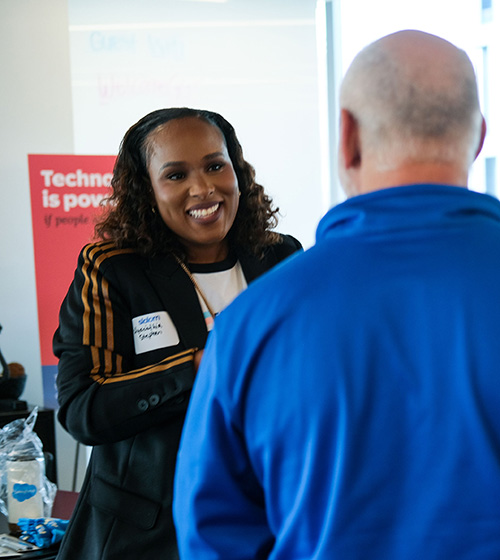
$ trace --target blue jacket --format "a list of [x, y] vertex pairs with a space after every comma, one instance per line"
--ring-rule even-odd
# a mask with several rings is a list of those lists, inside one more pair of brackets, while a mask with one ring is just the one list
[[500, 558], [500, 201], [456, 186], [415, 185], [388, 189], [352, 198], [329, 212], [319, 225], [316, 245], [260, 278], [217, 317], [194, 388], [179, 452], [174, 497], [174, 514], [182, 559], [365, 560], [491, 560]]

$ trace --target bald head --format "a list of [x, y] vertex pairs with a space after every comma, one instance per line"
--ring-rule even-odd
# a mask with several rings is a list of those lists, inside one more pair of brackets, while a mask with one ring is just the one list
[[474, 71], [471, 63], [465, 52], [439, 37], [422, 32], [409, 30], [395, 33], [382, 38], [362, 50], [354, 60], [347, 72], [341, 87], [340, 106], [352, 116], [358, 127], [361, 155], [372, 160], [374, 165], [381, 171], [395, 169], [402, 164], [434, 163], [459, 165], [466, 170], [470, 167], [480, 146], [482, 123]]

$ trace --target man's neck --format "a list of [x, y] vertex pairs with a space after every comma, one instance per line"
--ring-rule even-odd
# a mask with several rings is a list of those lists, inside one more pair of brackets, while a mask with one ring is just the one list
[[396, 168], [388, 170], [372, 169], [364, 166], [360, 173], [360, 182], [358, 186], [358, 194], [362, 194], [391, 187], [408, 185], [413, 184], [426, 184], [430, 183], [457, 186], [467, 188], [468, 180], [468, 175], [467, 170], [459, 168], [455, 165], [443, 163], [406, 163]]

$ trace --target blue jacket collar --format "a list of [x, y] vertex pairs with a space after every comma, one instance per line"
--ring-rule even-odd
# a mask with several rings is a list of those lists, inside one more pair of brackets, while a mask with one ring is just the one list
[[359, 232], [388, 232], [392, 230], [400, 230], [427, 227], [437, 224], [443, 225], [445, 221], [454, 222], [459, 217], [467, 216], [470, 218], [486, 216], [500, 222], [500, 201], [496, 198], [460, 187], [434, 184], [418, 184], [384, 189], [353, 197], [332, 208], [319, 223], [316, 234], [317, 243], [327, 237], [351, 236]]

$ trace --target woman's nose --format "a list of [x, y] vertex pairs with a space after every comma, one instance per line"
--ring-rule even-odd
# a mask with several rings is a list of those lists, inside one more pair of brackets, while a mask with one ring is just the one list
[[196, 197], [201, 197], [201, 198], [209, 196], [215, 191], [214, 187], [207, 177], [200, 174], [193, 177], [190, 187], [190, 195]]

